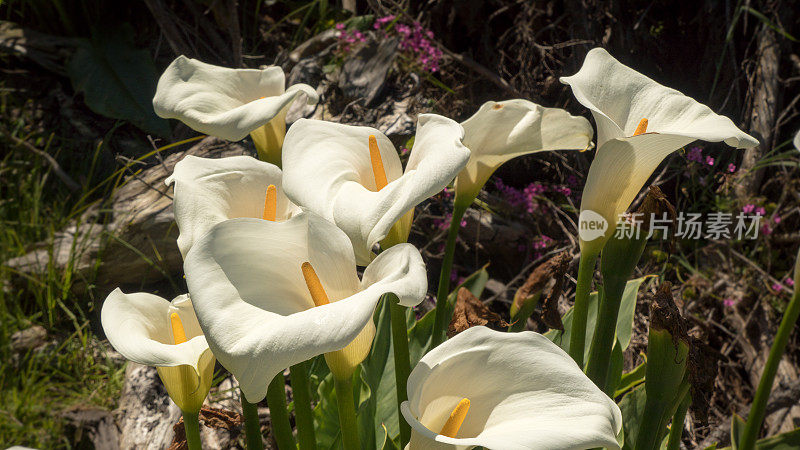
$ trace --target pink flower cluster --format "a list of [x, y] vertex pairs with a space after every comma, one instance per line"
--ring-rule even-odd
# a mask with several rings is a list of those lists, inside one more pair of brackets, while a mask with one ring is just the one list
[[532, 183], [521, 190], [504, 184], [502, 180], [498, 178], [495, 181], [495, 185], [501, 195], [501, 197], [513, 207], [523, 209], [531, 214], [541, 208], [536, 199], [549, 191], [567, 196], [572, 195], [572, 189], [566, 186], [556, 185], [548, 187], [540, 183]]
[[773, 225], [778, 225], [782, 220], [780, 216], [776, 215], [769, 220], [763, 223], [760, 228], [761, 233], [765, 235], [770, 235], [773, 231]]
[[775, 283], [771, 286], [774, 291], [776, 292], [780, 292], [784, 289], [785, 285], [787, 287], [793, 287], [794, 285], [794, 281], [791, 277], [786, 277], [783, 281], [782, 283]]
[[703, 159], [702, 150], [700, 147], [691, 147], [687, 155], [687, 159], [688, 159], [695, 162], [702, 163]]
[[411, 25], [395, 22], [396, 16], [391, 15], [376, 19], [373, 25], [374, 29], [378, 30], [384, 27], [388, 23], [395, 23], [394, 30], [401, 38], [399, 46], [400, 50], [406, 52], [426, 70], [433, 73], [439, 71], [439, 64], [443, 54], [441, 50], [432, 43], [434, 36], [432, 31], [425, 29], [420, 23], [415, 21]]
[[[693, 147], [689, 149], [687, 155], [687, 159], [691, 161], [712, 166], [715, 164], [715, 158], [709, 155], [703, 155], [703, 151], [701, 147]], [[732, 173], [736, 170], [736, 166], [730, 163], [727, 170]]]
[[395, 20], [396, 16], [394, 15], [388, 15], [390, 16], [386, 16], [376, 19], [374, 22], [373, 27], [376, 31], [377, 30], [381, 28], [386, 24]]
[[[450, 226], [452, 219], [452, 212], [448, 212], [443, 219], [435, 219], [433, 222], [434, 226], [442, 230], [448, 230]], [[460, 227], [465, 227], [467, 223], [465, 218], [461, 218]]]
[[[765, 235], [770, 235], [774, 231], [773, 226], [781, 223], [782, 219], [780, 215], [775, 214], [763, 223], [760, 228], [760, 232]], [[747, 204], [742, 207], [741, 212], [747, 214], [754, 214], [760, 216], [765, 216], [766, 212], [765, 208], [761, 206], [757, 206], [753, 204]]]
[[542, 258], [542, 252], [554, 242], [553, 239], [545, 235], [537, 236], [532, 242], [518, 245], [518, 251], [522, 252], [526, 252], [529, 248], [535, 252], [532, 255], [532, 259], [535, 260]]
[[742, 207], [742, 212], [748, 214], [755, 213], [756, 215], [763, 216], [766, 214], [765, 208], [751, 204], [747, 204]]
[[[437, 72], [443, 53], [433, 42], [434, 35], [432, 31], [426, 29], [418, 22], [414, 22], [410, 25], [397, 22], [395, 14], [374, 19], [373, 28], [384, 36], [395, 34], [400, 37], [399, 49], [421, 66], [424, 71]], [[357, 29], [347, 30], [344, 23], [337, 23], [334, 28], [339, 31], [339, 47], [342, 52], [349, 52], [355, 44], [367, 41], [367, 35]]]
[[367, 40], [367, 36], [358, 29], [346, 30], [344, 23], [337, 23], [334, 28], [340, 32], [338, 37], [341, 50], [345, 52], [349, 52], [354, 44], [365, 42]]

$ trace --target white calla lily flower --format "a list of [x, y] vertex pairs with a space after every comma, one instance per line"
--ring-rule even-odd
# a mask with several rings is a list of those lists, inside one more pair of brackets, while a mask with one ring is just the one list
[[589, 121], [582, 117], [574, 116], [560, 108], [546, 108], [524, 99], [516, 99], [498, 102], [490, 101], [483, 104], [475, 114], [462, 123], [465, 132], [463, 143], [471, 152], [469, 162], [456, 179], [455, 189], [460, 201], [469, 205], [496, 169], [506, 162], [516, 157], [536, 152], [552, 150], [585, 150], [590, 148], [593, 130]]
[[248, 156], [238, 156], [223, 158], [204, 158], [188, 155], [175, 165], [173, 174], [165, 180], [168, 185], [174, 184], [174, 195], [173, 206], [175, 218], [180, 234], [177, 241], [180, 252], [184, 258], [191, 247], [198, 239], [215, 225], [229, 219], [245, 217], [263, 218], [267, 204], [272, 208], [272, 220], [283, 221], [300, 212], [300, 208], [293, 204], [286, 196], [283, 191], [281, 170], [276, 166]]
[[238, 141], [250, 134], [262, 159], [280, 166], [280, 151], [286, 130], [285, 119], [289, 107], [301, 94], [305, 94], [308, 104], [316, 104], [319, 98], [315, 90], [306, 84], [297, 84], [285, 89], [285, 76], [282, 68], [273, 65], [264, 69], [234, 69], [211, 65], [179, 55], [168, 67], [159, 79], [153, 103], [156, 114], [164, 118], [178, 119], [196, 131], [232, 141]]
[[800, 151], [800, 130], [798, 130], [794, 137], [793, 142], [794, 145], [797, 150]]
[[619, 449], [617, 437], [623, 425], [619, 407], [595, 385], [563, 350], [542, 335], [533, 332], [505, 333], [478, 326], [466, 330], [427, 353], [412, 371], [407, 382], [409, 399], [400, 406], [403, 416], [412, 428], [412, 436], [406, 450], [431, 449], [467, 449], [480, 446], [490, 449], [541, 449], [578, 450], [600, 447]]
[[393, 292], [404, 306], [415, 306], [424, 299], [427, 289], [427, 278], [424, 264], [418, 250], [409, 244], [400, 244], [382, 253], [365, 269], [362, 279], [358, 279], [352, 246], [347, 236], [333, 224], [309, 211], [304, 211], [283, 222], [243, 218], [229, 220], [215, 226], [192, 247], [185, 261], [186, 279], [200, 324], [212, 349], [222, 364], [235, 375], [247, 400], [252, 403], [265, 397], [269, 380], [285, 368], [324, 353], [332, 372], [339, 378], [350, 376], [355, 368], [368, 354], [375, 331], [372, 316], [381, 294]]
[[156, 367], [169, 395], [181, 410], [188, 412], [199, 411], [211, 385], [215, 360], [200, 327], [188, 295], [181, 295], [170, 301], [158, 296], [147, 293], [125, 294], [118, 288], [109, 294], [102, 306], [101, 322], [108, 340], [117, 351], [129, 360], [141, 364]]
[[415, 206], [445, 188], [465, 165], [469, 157], [469, 151], [461, 142], [464, 130], [458, 123], [439, 115], [425, 114], [419, 116], [413, 147], [405, 171], [394, 146], [384, 134], [371, 127], [353, 126], [323, 121], [300, 119], [291, 128], [287, 134], [283, 152], [284, 184], [287, 195], [291, 200], [333, 222], [350, 237], [359, 265], [365, 265], [372, 259], [372, 246], [386, 238], [392, 244], [405, 241], [408, 235]]
[[619, 62], [601, 47], [589, 51], [579, 72], [572, 76], [561, 78], [561, 82], [570, 86], [576, 99], [591, 111], [598, 127], [597, 152], [588, 174], [582, 197], [580, 226], [584, 228], [584, 222], [599, 216], [606, 221], [605, 234], [588, 233], [593, 239], [585, 240], [581, 235], [581, 249], [588, 254], [597, 254], [614, 231], [619, 215], [625, 211], [658, 165], [670, 154], [696, 140], [725, 143], [738, 149], [758, 146], [757, 140], [738, 129], [729, 118], [715, 114], [710, 108], [675, 90], [664, 86]]

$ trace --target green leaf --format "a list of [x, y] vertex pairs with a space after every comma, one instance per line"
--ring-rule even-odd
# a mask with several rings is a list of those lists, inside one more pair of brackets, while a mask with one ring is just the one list
[[608, 387], [608, 392], [614, 392], [619, 384], [623, 370], [624, 360], [623, 352], [619, 340], [615, 340], [610, 359]]
[[796, 38], [774, 23], [762, 13], [752, 8], [746, 6], [742, 6], [741, 9], [757, 18], [768, 27], [774, 31], [778, 33], [788, 39], [795, 42], [800, 42], [797, 38]]
[[622, 375], [619, 383], [615, 392], [614, 397], [617, 397], [641, 383], [645, 380], [646, 366], [646, 361], [645, 361], [629, 372]]
[[734, 414], [731, 419], [731, 440], [732, 446], [730, 447], [734, 450], [737, 450], [739, 446], [738, 443], [742, 439], [744, 430], [746, 424], [744, 420], [736, 414]]
[[[399, 436], [399, 415], [396, 402], [396, 385], [392, 353], [390, 307], [389, 302], [382, 299], [373, 318], [376, 326], [376, 333], [370, 353], [361, 366], [360, 379], [360, 405], [358, 411], [359, 432], [363, 448], [397, 448], [396, 440]], [[338, 428], [338, 411], [336, 407], [332, 378], [326, 371], [318, 376], [323, 379], [318, 390], [319, 402], [314, 412], [317, 425], [317, 438], [322, 448], [337, 444], [339, 439]], [[410, 360], [412, 368], [430, 348], [434, 319], [434, 311], [430, 311], [418, 321], [410, 308], [406, 311], [408, 328]], [[485, 266], [464, 280], [447, 299], [451, 309], [459, 288], [465, 287], [477, 296], [481, 294], [489, 277]]]
[[[800, 448], [800, 427], [794, 430], [774, 436], [763, 438], [757, 441], [755, 446], [757, 450], [795, 450]], [[732, 418], [731, 434], [732, 446], [721, 450], [737, 450], [738, 444], [742, 437], [745, 425], [745, 421], [735, 413]]]
[[643, 385], [639, 385], [623, 397], [619, 404], [622, 415], [622, 419], [625, 439], [623, 450], [628, 450], [633, 449], [635, 445], [637, 432], [644, 413], [646, 398], [645, 390]]
[[624, 290], [620, 305], [620, 309], [617, 321], [616, 330], [617, 338], [621, 345], [624, 352], [629, 346], [631, 341], [636, 303], [638, 291], [642, 283], [653, 275], [642, 277], [628, 281]]
[[649, 329], [647, 353], [646, 379], [644, 386], [646, 393], [646, 400], [645, 409], [636, 442], [637, 448], [654, 448], [667, 432], [666, 426], [690, 386], [685, 378], [686, 364], [689, 347], [683, 337], [677, 336], [673, 337], [668, 330], [659, 328], [651, 321]]
[[800, 428], [796, 428], [795, 430], [774, 436], [761, 439], [757, 441], [756, 446], [757, 450], [795, 450], [800, 448]]
[[[624, 290], [616, 326], [616, 334], [623, 351], [629, 346], [631, 339], [636, 301], [638, 290], [641, 285], [648, 277], [647, 276], [628, 281]], [[550, 330], [543, 335], [561, 347], [564, 351], [568, 352], [572, 321], [572, 307], [562, 316], [562, 322], [564, 326], [564, 331]], [[584, 360], [587, 360], [590, 349], [590, 344], [594, 334], [598, 311], [598, 292], [591, 292], [588, 301], [588, 310], [586, 334], [586, 340]]]
[[319, 386], [318, 391], [319, 400], [314, 409], [315, 436], [317, 440], [318, 448], [325, 449], [330, 449], [340, 447], [341, 440], [336, 394], [334, 387], [333, 375], [329, 373], [322, 381]]
[[376, 333], [370, 353], [362, 365], [362, 380], [373, 394], [364, 404], [364, 409], [359, 415], [361, 441], [363, 448], [381, 448], [376, 445], [377, 440], [390, 440], [399, 434], [398, 415], [396, 403], [394, 360], [392, 356], [390, 312], [390, 302], [382, 298], [374, 317], [376, 328]]
[[171, 136], [171, 130], [167, 121], [158, 117], [152, 106], [152, 99], [155, 93], [158, 74], [148, 51], [135, 48], [133, 41], [133, 29], [129, 26], [124, 26], [113, 32], [97, 33], [90, 39], [81, 40], [76, 51], [67, 64], [67, 72], [76, 91], [83, 93], [85, 102], [90, 109], [96, 113], [110, 118], [128, 121], [148, 133], [163, 137]]

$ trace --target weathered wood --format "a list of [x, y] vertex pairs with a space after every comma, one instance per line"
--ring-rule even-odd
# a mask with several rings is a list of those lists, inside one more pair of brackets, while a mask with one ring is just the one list
[[758, 195], [764, 173], [763, 169], [754, 170], [757, 163], [764, 155], [772, 149], [773, 141], [773, 129], [777, 112], [780, 85], [778, 71], [781, 51], [775, 32], [764, 23], [758, 35], [758, 52], [755, 79], [753, 85], [752, 98], [751, 131], [760, 142], [759, 146], [745, 150], [740, 170], [743, 175], [735, 187], [735, 192], [740, 201], [745, 202], [754, 196]]
[[[738, 314], [731, 317], [738, 329], [745, 330], [739, 344], [743, 352], [744, 366], [747, 370], [748, 380], [754, 392], [758, 386], [769, 352], [775, 333], [770, 326], [766, 311], [757, 299], [755, 304], [745, 309], [750, 314], [749, 322]], [[800, 420], [800, 405], [780, 405], [774, 406], [764, 423], [768, 432], [764, 435], [772, 435], [793, 430], [795, 426], [795, 420]], [[796, 384], [800, 379], [799, 369], [791, 363], [788, 356], [784, 355], [779, 364], [773, 391], [777, 392], [780, 386], [790, 386]]]
[[[121, 450], [132, 449], [161, 450], [169, 448], [175, 436], [174, 426], [181, 421], [181, 411], [169, 398], [159, 378], [155, 368], [128, 362], [125, 376], [125, 380], [119, 406], [114, 412], [119, 430], [119, 446]], [[236, 448], [236, 443], [241, 430], [241, 408], [238, 402], [238, 386], [232, 378], [228, 378], [211, 391], [204, 404], [200, 419], [201, 423], [200, 432], [204, 450], [220, 450]]]
[[97, 450], [119, 450], [118, 438], [119, 432], [111, 412], [101, 408], [86, 406], [78, 406], [65, 411], [62, 415], [66, 422], [65, 432], [69, 437], [75, 448], [93, 448]]
[[[110, 208], [106, 209], [99, 203], [92, 206], [83, 215], [64, 230], [55, 234], [52, 241], [37, 243], [30, 253], [7, 261], [6, 265], [25, 273], [43, 273], [50, 267], [59, 271], [65, 270], [71, 263], [75, 282], [73, 289], [80, 293], [97, 269], [95, 282], [102, 291], [119, 285], [155, 282], [182, 273], [182, 261], [176, 242], [178, 234], [172, 210], [172, 188], [165, 185], [164, 180], [171, 174], [175, 164], [186, 155], [191, 155], [214, 158], [246, 154], [246, 150], [240, 145], [209, 137], [186, 150], [168, 156], [162, 163], [128, 176], [122, 185], [112, 195]], [[95, 269], [95, 264], [99, 259], [100, 265]]]
[[140, 449], [145, 450], [162, 450], [168, 447], [173, 438], [173, 425], [181, 418], [181, 411], [169, 398], [159, 378], [155, 368], [132, 363], [128, 363], [125, 376], [125, 380], [119, 406], [114, 412], [120, 431], [119, 449], [124, 450]]
[[51, 35], [24, 28], [14, 23], [6, 21], [0, 21], [0, 52], [19, 55], [32, 61], [49, 71], [62, 75], [66, 75], [65, 62], [74, 51], [78, 43], [77, 39]]
[[396, 58], [399, 40], [394, 38], [378, 42], [370, 40], [353, 54], [348, 56], [343, 65], [340, 75], [340, 86], [346, 97], [350, 99], [363, 99], [365, 105], [373, 105], [385, 83], [387, 75]]

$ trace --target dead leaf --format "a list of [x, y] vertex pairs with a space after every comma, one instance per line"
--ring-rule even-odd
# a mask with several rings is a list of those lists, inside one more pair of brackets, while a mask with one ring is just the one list
[[558, 308], [558, 301], [563, 289], [564, 280], [565, 278], [563, 273], [561, 276], [557, 278], [554, 285], [543, 304], [541, 318], [545, 325], [552, 329], [564, 331], [564, 327], [561, 319], [561, 315]]
[[516, 292], [514, 298], [514, 302], [520, 309], [524, 302], [538, 293], [542, 292], [550, 281], [556, 279], [563, 277], [567, 270], [571, 260], [570, 252], [564, 251], [537, 266], [528, 277], [523, 285]]
[[703, 425], [708, 424], [708, 413], [710, 409], [710, 403], [714, 390], [715, 383], [718, 373], [718, 363], [725, 357], [701, 340], [692, 336], [690, 339], [690, 346], [687, 364], [688, 377], [691, 385], [691, 408], [695, 419]]
[[[203, 425], [210, 428], [223, 429], [230, 431], [237, 431], [244, 421], [242, 415], [235, 412], [223, 409], [204, 406], [201, 410], [199, 418]], [[186, 440], [183, 417], [173, 426], [174, 435], [173, 440], [168, 450], [184, 450], [188, 448]]]
[[482, 326], [491, 323], [499, 327], [508, 327], [509, 324], [505, 321], [496, 313], [489, 310], [489, 308], [467, 289], [463, 287], [459, 289], [453, 317], [449, 326], [447, 336], [452, 337], [461, 332], [474, 326]]

